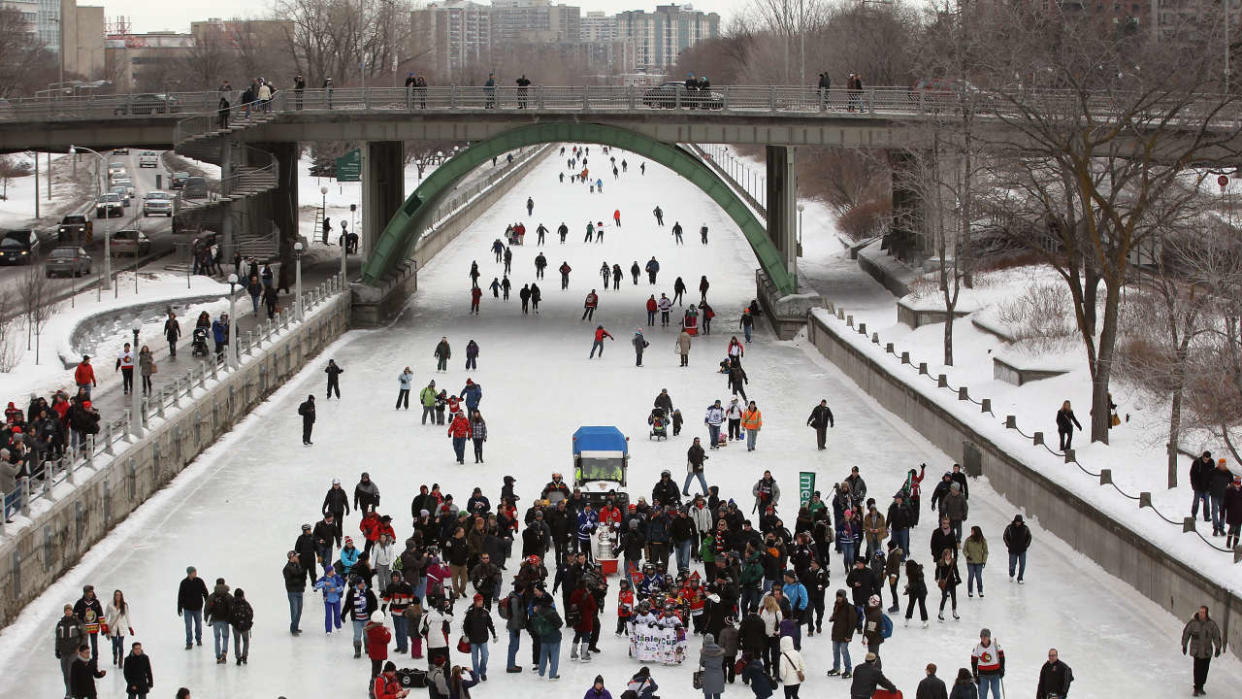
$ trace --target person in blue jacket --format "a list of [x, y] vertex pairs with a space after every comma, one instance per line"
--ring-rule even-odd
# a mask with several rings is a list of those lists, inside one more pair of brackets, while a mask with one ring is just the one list
[[353, 538], [347, 536], [344, 540], [344, 545], [340, 552], [340, 561], [344, 569], [343, 574], [348, 576], [357, 562], [361, 552], [354, 546]]
[[[479, 347], [475, 340], [470, 339], [466, 347], [466, 370], [477, 369], [477, 358], [479, 354]], [[508, 300], [508, 280], [506, 276], [505, 287], [505, 299]]]
[[336, 572], [335, 568], [328, 566], [325, 574], [316, 581], [313, 588], [322, 591], [325, 608], [325, 632], [330, 635], [334, 628], [338, 631], [341, 627], [341, 598], [345, 585], [343, 578]]
[[482, 397], [482, 390], [480, 385], [468, 378], [465, 387], [461, 390], [460, 394], [466, 404], [469, 414], [473, 414], [477, 409]]
[[229, 317], [227, 313], [223, 313], [213, 322], [211, 327], [215, 346], [216, 357], [217, 361], [222, 361], [229, 341]]
[[576, 523], [577, 551], [585, 554], [588, 561], [594, 560], [590, 544], [590, 538], [598, 526], [598, 514], [593, 509], [591, 503], [587, 502], [582, 505], [582, 511], [578, 512]]
[[798, 579], [795, 570], [785, 570], [783, 575], [784, 579], [783, 589], [784, 595], [789, 602], [791, 609], [791, 617], [795, 624], [793, 637], [796, 650], [800, 650], [801, 635], [801, 626], [807, 610], [809, 599], [809, 595], [805, 587]]

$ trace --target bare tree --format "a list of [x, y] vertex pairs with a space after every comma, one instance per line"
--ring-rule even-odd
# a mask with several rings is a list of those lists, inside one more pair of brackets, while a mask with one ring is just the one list
[[0, 11], [0, 97], [7, 97], [30, 94], [56, 79], [57, 62], [53, 54], [43, 46], [35, 33], [31, 31], [30, 24], [19, 10], [11, 6], [1, 6]]
[[1207, 48], [1211, 41], [1155, 40], [1134, 36], [1119, 40], [1083, 23], [1047, 19], [1041, 8], [995, 7], [986, 29], [997, 39], [990, 54], [978, 58], [993, 82], [1007, 84], [1015, 76], [1038, 75], [1058, 92], [1014, 88], [992, 91], [989, 116], [999, 128], [979, 129], [978, 136], [997, 154], [999, 185], [994, 191], [998, 203], [1011, 210], [1022, 210], [1038, 235], [1024, 235], [1015, 241], [1059, 273], [1071, 290], [1075, 316], [1092, 378], [1091, 441], [1107, 442], [1111, 416], [1109, 386], [1116, 355], [1121, 294], [1131, 271], [1131, 254], [1148, 243], [1168, 223], [1179, 218], [1197, 195], [1197, 184], [1182, 188], [1180, 181], [1196, 177], [1191, 164], [1228, 160], [1238, 133], [1237, 125], [1219, 117], [1236, 102], [1231, 95], [1216, 92], [1215, 51]]
[[22, 311], [27, 329], [27, 350], [31, 350], [32, 338], [35, 352], [35, 363], [39, 364], [40, 340], [42, 329], [55, 311], [55, 304], [51, 303], [51, 290], [49, 282], [39, 265], [30, 264], [23, 274], [20, 292]]
[[336, 86], [351, 85], [389, 73], [402, 62], [404, 47], [408, 46], [411, 33], [409, 5], [401, 0], [380, 0], [365, 3], [354, 0], [277, 0], [276, 14], [292, 23], [284, 38], [289, 52], [297, 63], [296, 69], [302, 71], [311, 82], [332, 78]]
[[19, 160], [9, 155], [0, 155], [0, 182], [3, 188], [0, 194], [0, 200], [7, 200], [7, 186], [10, 179], [21, 177], [30, 176], [32, 169], [28, 163]]

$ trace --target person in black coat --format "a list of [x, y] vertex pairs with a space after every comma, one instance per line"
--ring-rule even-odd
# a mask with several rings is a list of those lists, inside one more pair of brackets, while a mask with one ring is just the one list
[[340, 399], [339, 380], [340, 375], [345, 371], [337, 365], [333, 359], [329, 359], [328, 366], [324, 369], [327, 376], [327, 392], [326, 399], [331, 399], [334, 392], [338, 399]]
[[1210, 474], [1216, 467], [1210, 451], [1204, 451], [1201, 456], [1192, 463], [1190, 470], [1190, 482], [1194, 495], [1191, 513], [1192, 518], [1197, 516], [1199, 506], [1201, 501], [1203, 506], [1203, 520], [1206, 522], [1210, 521], [1210, 506], [1208, 496]]
[[90, 645], [79, 645], [77, 657], [71, 666], [70, 673], [70, 687], [72, 699], [96, 699], [97, 695], [95, 684], [95, 679], [105, 677], [106, 671], [97, 669], [96, 660], [90, 655]]
[[311, 436], [313, 427], [315, 420], [315, 407], [313, 395], [308, 395], [307, 400], [300, 404], [298, 408], [298, 413], [302, 418], [302, 440], [304, 445], [312, 445]]
[[134, 642], [131, 647], [131, 652], [125, 659], [123, 665], [123, 676], [125, 681], [127, 695], [132, 698], [144, 699], [153, 686], [153, 677], [149, 658], [143, 651], [141, 642]]
[[1048, 699], [1052, 698], [1063, 699], [1068, 696], [1070, 685], [1074, 679], [1071, 668], [1064, 663], [1059, 661], [1058, 651], [1053, 648], [1048, 651], [1048, 661], [1041, 667], [1036, 696], [1040, 699]]
[[1056, 414], [1056, 423], [1060, 440], [1060, 449], [1064, 451], [1072, 448], [1072, 433], [1075, 426], [1079, 430], [1083, 429], [1081, 425], [1077, 420], [1071, 408], [1070, 401], [1063, 401], [1062, 407]]
[[177, 607], [177, 614], [184, 616], [185, 630], [185, 646], [187, 650], [191, 648], [191, 625], [193, 624], [194, 641], [201, 647], [202, 623], [202, 616], [204, 605], [209, 595], [204, 581], [198, 577], [195, 566], [188, 566], [186, 571], [188, 576], [181, 581], [178, 592]]
[[[317, 553], [316, 538], [312, 531], [311, 525], [303, 524], [300, 534], [295, 541], [292, 552], [297, 554], [297, 559], [290, 559], [289, 563], [295, 563], [307, 577], [312, 587], [316, 579], [316, 569]], [[287, 590], [291, 592], [296, 591], [289, 579], [290, 567], [286, 565], [286, 580]], [[305, 588], [295, 588], [301, 590]]]
[[[946, 685], [941, 679], [936, 676], [937, 665], [929, 663], [925, 668], [926, 676], [919, 684], [916, 690], [915, 699], [948, 699], [948, 693]], [[1044, 694], [1038, 694], [1040, 699], [1044, 699]]]
[[877, 654], [868, 652], [864, 663], [855, 668], [850, 690], [851, 697], [872, 697], [878, 687], [882, 686], [891, 692], [896, 693], [897, 689], [893, 683], [885, 677], [877, 663]]
[[832, 413], [828, 406], [825, 398], [812, 411], [808, 419], [806, 424], [815, 429], [817, 438], [817, 445], [819, 450], [826, 450], [826, 430], [830, 427], [834, 426], [834, 418]]

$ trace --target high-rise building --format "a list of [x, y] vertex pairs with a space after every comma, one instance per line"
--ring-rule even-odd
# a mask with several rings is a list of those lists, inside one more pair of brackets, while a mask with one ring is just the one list
[[65, 75], [80, 76], [88, 80], [102, 78], [105, 68], [105, 21], [104, 8], [100, 6], [78, 6], [75, 0], [60, 0], [60, 26], [59, 49], [62, 55], [63, 67]]
[[633, 42], [635, 51], [635, 59], [638, 69], [650, 72], [663, 72], [673, 65], [681, 52], [702, 40], [719, 37], [720, 16], [716, 13], [706, 13], [694, 10], [691, 5], [662, 5], [656, 7], [655, 12], [629, 11], [619, 13], [616, 17], [618, 38]]
[[580, 7], [551, 4], [550, 0], [492, 0], [491, 19], [493, 41], [502, 42], [557, 43], [579, 41], [580, 29]]
[[602, 11], [589, 11], [580, 21], [580, 32], [582, 40], [588, 42], [609, 42], [617, 39], [617, 20], [615, 16], [608, 16]]
[[450, 0], [446, 2], [433, 2], [411, 13], [411, 49], [417, 65], [428, 65], [436, 80], [444, 82], [454, 82], [466, 80], [465, 72], [467, 68], [490, 63], [492, 40], [491, 8], [465, 0]]

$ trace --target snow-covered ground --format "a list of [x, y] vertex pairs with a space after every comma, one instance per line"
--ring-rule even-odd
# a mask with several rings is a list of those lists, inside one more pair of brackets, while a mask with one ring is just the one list
[[[409, 534], [408, 506], [420, 483], [436, 482], [461, 500], [477, 485], [495, 502], [504, 475], [514, 475], [524, 508], [555, 469], [571, 474], [569, 437], [580, 424], [615, 424], [631, 437], [631, 495], [647, 495], [662, 468], [681, 480], [690, 439], [706, 434], [701, 415], [712, 399], [729, 397], [716, 370], [743, 305], [753, 297], [754, 258], [744, 239], [707, 197], [672, 173], [649, 162], [645, 178], [635, 171], [640, 158], [629, 154], [630, 172], [598, 194], [555, 180], [562, 161], [551, 158], [420, 271], [419, 290], [398, 322], [385, 330], [349, 333], [121, 525], [0, 634], [0, 666], [23, 682], [0, 685], [0, 697], [58, 696], [61, 679], [50, 644], [61, 605], [78, 598], [82, 584], [93, 583], [105, 598], [115, 589], [125, 590], [137, 636], [152, 659], [158, 693], [185, 685], [202, 697], [362, 696], [370, 664], [353, 659], [349, 633], [323, 635], [319, 596], [307, 594], [301, 637], [290, 637], [281, 568], [302, 523], [317, 521], [323, 496], [334, 476], [350, 487], [368, 470], [383, 494], [382, 511], [393, 514], [399, 540]], [[1007, 689], [1030, 696], [1047, 649], [1053, 645], [1076, 671], [1075, 697], [1169, 697], [1189, 693], [1190, 663], [1177, 652], [1182, 623], [1045, 532], [1036, 521], [1025, 586], [1007, 583], [1000, 532], [1018, 510], [979, 481], [971, 485], [971, 520], [990, 538], [993, 558], [984, 573], [988, 597], [959, 600], [960, 621], [936, 622], [934, 593], [930, 629], [898, 627], [883, 648], [885, 671], [911, 698], [926, 662], [935, 662], [946, 679], [966, 665], [980, 627], [989, 626], [1008, 655]], [[885, 502], [909, 467], [926, 461], [932, 481], [950, 459], [868, 398], [804, 342], [777, 342], [764, 328], [747, 348], [748, 392], [765, 415], [756, 453], [734, 445], [711, 454], [706, 477], [749, 510], [751, 486], [763, 469], [772, 469], [784, 492], [780, 514], [792, 521], [799, 471], [814, 470], [823, 491], [857, 464], [873, 493]], [[567, 261], [573, 269], [569, 291], [561, 291], [555, 271], [541, 281], [544, 298], [539, 314], [522, 316], [516, 296], [507, 303], [485, 294], [479, 316], [469, 316], [469, 266], [478, 260], [485, 284], [502, 271], [487, 248], [513, 220], [571, 227], [568, 244], [544, 246], [552, 269]], [[183, 626], [173, 612], [178, 581], [190, 564], [211, 584], [218, 576], [245, 590], [255, 609], [251, 667], [217, 666], [207, 649], [182, 650]], [[638, 665], [626, 658], [626, 641], [611, 635], [615, 617], [614, 577], [597, 660], [587, 665], [571, 663], [563, 644], [560, 682], [549, 685], [530, 673], [528, 638], [522, 640], [520, 676], [504, 674], [506, 636], [491, 648], [490, 681], [472, 691], [473, 697], [578, 697], [600, 673], [616, 697]], [[393, 411], [398, 372], [407, 364], [414, 369], [416, 391], [430, 379], [454, 392], [470, 377], [482, 384], [489, 435], [484, 464], [455, 465], [445, 428], [419, 425], [419, 410]], [[649, 293], [670, 292], [679, 275], [694, 289], [701, 274], [710, 278], [717, 333], [695, 340], [689, 368], [678, 368], [672, 329], [649, 328], [645, 367], [636, 367], [628, 339], [644, 321], [643, 303]], [[308, 393], [320, 394], [327, 357], [343, 366], [342, 401], [319, 401], [314, 447], [302, 448], [296, 406]], [[848, 684], [823, 676], [831, 661], [831, 645], [819, 636], [802, 643], [809, 671], [802, 697], [844, 697]], [[683, 435], [657, 444], [646, 439], [651, 400], [665, 387], [688, 418]], [[649, 212], [659, 203], [669, 222], [708, 222], [712, 244], [675, 247], [667, 228], [656, 228]], [[602, 359], [587, 360], [594, 324], [580, 320], [583, 296], [594, 287], [602, 296], [596, 319], [617, 335]], [[836, 416], [827, 452], [816, 452], [806, 415], [820, 398], [828, 398]], [[691, 692], [692, 659], [681, 667], [652, 667], [664, 697]], [[1225, 696], [1242, 681], [1242, 665], [1228, 655], [1214, 662], [1208, 689]], [[658, 286], [631, 284], [627, 266], [655, 255], [662, 265]], [[512, 281], [519, 287], [533, 281], [536, 246], [514, 249]], [[604, 291], [597, 271], [603, 259], [627, 269], [620, 291]], [[433, 374], [432, 349], [443, 334], [455, 349], [447, 374]], [[928, 563], [929, 512], [911, 537], [914, 558]], [[582, 243], [586, 221], [607, 221], [604, 244]], [[480, 345], [479, 371], [463, 372], [465, 342], [473, 337]], [[100, 681], [102, 697], [121, 694], [122, 680], [113, 672]], [[840, 561], [832, 561], [832, 588], [844, 587]], [[535, 216], [525, 217], [526, 196], [535, 198]], [[741, 684], [729, 687], [728, 696], [750, 696]], [[349, 516], [345, 532], [357, 535], [358, 517]], [[621, 229], [610, 224], [617, 207], [623, 215]], [[851, 653], [860, 662], [865, 650], [856, 640]], [[453, 652], [452, 662], [468, 665], [469, 658]]]
[[[8, 179], [7, 184], [3, 189], [4, 198], [0, 200], [0, 229], [12, 229], [26, 227], [41, 227], [57, 220], [61, 212], [84, 201], [83, 194], [73, 181], [69, 157], [62, 154], [52, 155], [53, 182], [51, 200], [47, 195], [47, 156], [40, 153], [38, 182], [39, 218], [35, 214], [35, 177], [32, 169], [30, 175]], [[14, 165], [25, 165], [33, 169], [33, 159], [28, 152], [7, 156]], [[80, 158], [78, 166], [92, 172], [94, 156], [87, 154]]]
[[[38, 339], [40, 348], [37, 360], [32, 338], [31, 349], [27, 350], [27, 331], [24, 316], [19, 316], [12, 321], [2, 350], [11, 369], [0, 372], [0, 395], [22, 403], [29, 394], [49, 395], [60, 387], [74, 393], [72, 369], [65, 369], [64, 359], [80, 358], [79, 348], [75, 348], [71, 340], [75, 329], [88, 317], [164, 300], [174, 303], [180, 299], [227, 294], [229, 286], [204, 276], [189, 276], [170, 273], [140, 273], [136, 294], [133, 272], [117, 273], [115, 290], [103, 292], [92, 290], [78, 293], [73, 298], [56, 304]], [[144, 323], [140, 338], [154, 345], [161, 336], [162, 321], [152, 319]], [[120, 347], [114, 333], [108, 347], [108, 356], [94, 363], [100, 368]], [[205, 305], [192, 311], [196, 314], [202, 309], [215, 310], [215, 306]], [[128, 337], [128, 328], [121, 328], [120, 337]]]

